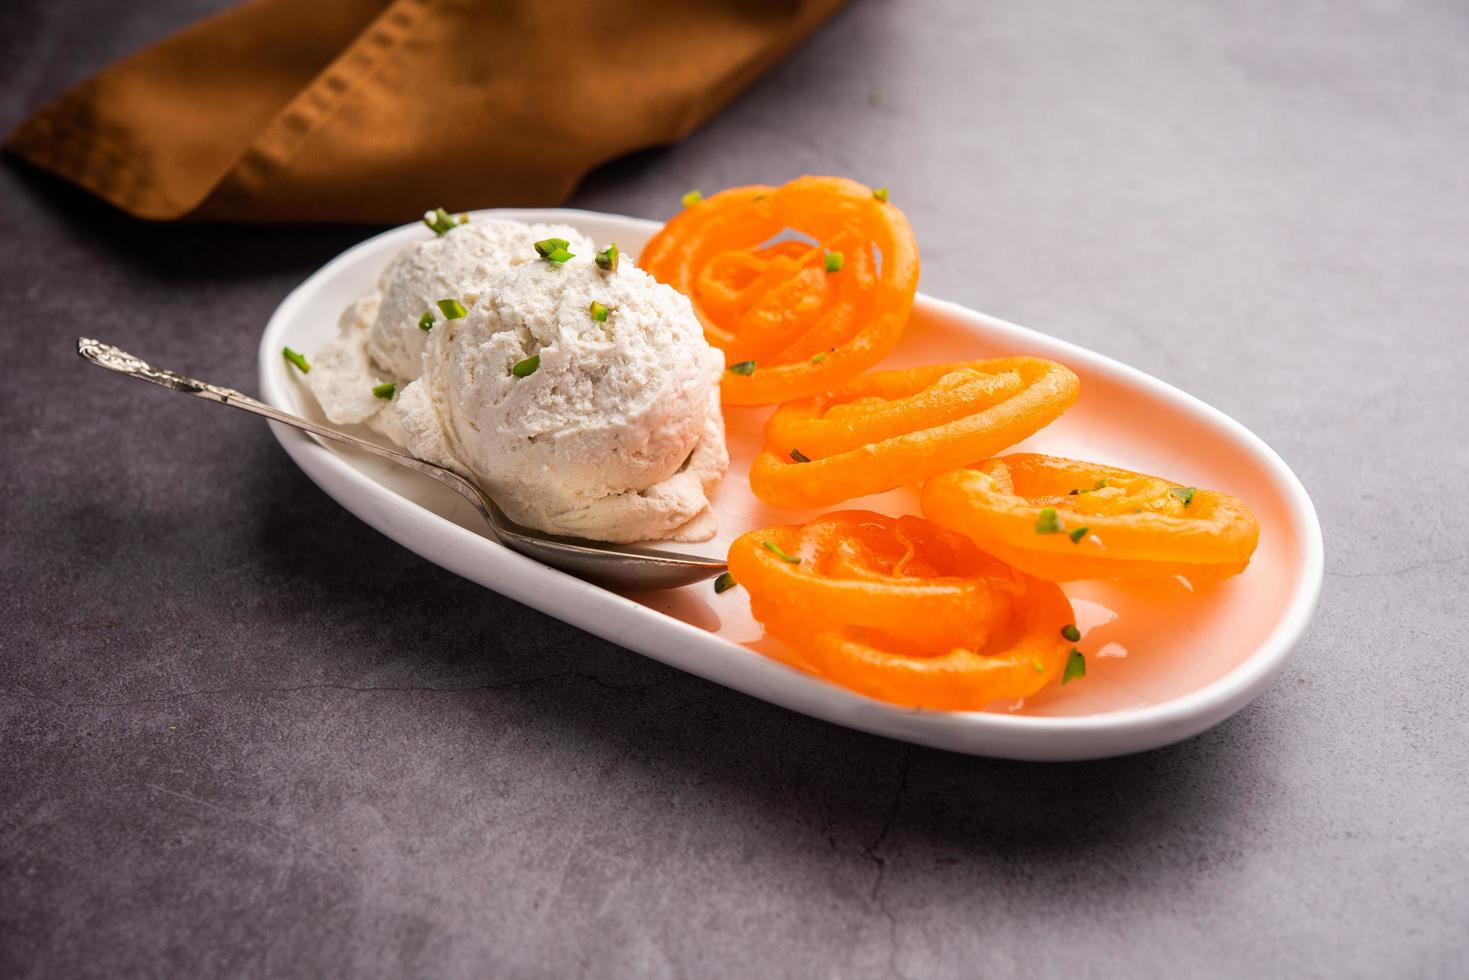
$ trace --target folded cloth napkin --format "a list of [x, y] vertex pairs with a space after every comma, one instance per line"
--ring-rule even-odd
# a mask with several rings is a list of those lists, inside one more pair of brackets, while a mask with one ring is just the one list
[[587, 169], [626, 152], [681, 139], [736, 95], [840, 6], [841, 0], [335, 0], [252, 0], [172, 36], [82, 82], [28, 118], [5, 141], [5, 151], [74, 182], [138, 217], [158, 220], [391, 222], [411, 219], [429, 206], [547, 205], [563, 201]]

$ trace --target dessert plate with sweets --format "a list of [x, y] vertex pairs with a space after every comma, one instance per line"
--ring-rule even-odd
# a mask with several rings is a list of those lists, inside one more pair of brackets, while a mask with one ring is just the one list
[[1294, 474], [1263, 441], [1221, 412], [1137, 370], [1053, 337], [916, 292], [921, 247], [889, 193], [837, 177], [804, 177], [785, 185], [689, 195], [669, 223], [563, 209], [427, 213], [423, 222], [374, 236], [330, 262], [284, 299], [260, 340], [262, 396], [283, 410], [365, 434], [474, 479], [520, 524], [557, 534], [728, 558], [729, 572], [714, 580], [663, 592], [619, 593], [554, 570], [499, 545], [465, 500], [424, 476], [273, 423], [278, 440], [307, 475], [353, 514], [426, 559], [495, 591], [682, 670], [829, 722], [947, 750], [1015, 759], [1076, 760], [1143, 751], [1197, 734], [1247, 705], [1278, 672], [1309, 622], [1323, 578], [1322, 539], [1312, 503]]

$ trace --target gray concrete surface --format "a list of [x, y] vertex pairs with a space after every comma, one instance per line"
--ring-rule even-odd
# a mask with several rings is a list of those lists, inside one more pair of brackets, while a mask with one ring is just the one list
[[[927, 290], [1102, 350], [1184, 387], [1239, 418], [1279, 450], [1314, 494], [1326, 532], [1329, 577], [1314, 625], [1285, 673], [1257, 703], [1217, 729], [1169, 750], [1088, 765], [1024, 766], [920, 750], [813, 722], [667, 669], [448, 576], [343, 513], [294, 469], [261, 424], [97, 374], [70, 353], [81, 330], [208, 377], [252, 384], [255, 343], [266, 316], [293, 285], [365, 230], [143, 227], [16, 167], [0, 168], [0, 364], [0, 616], [0, 976], [845, 976], [1463, 977], [1469, 974], [1469, 671], [1465, 491], [1469, 484], [1469, 10], [1463, 3], [1329, 2], [859, 2], [687, 145], [617, 163], [594, 175], [573, 203], [659, 218], [685, 190], [827, 170], [891, 186], [921, 233]], [[114, 4], [93, 0], [13, 0], [0, 8], [0, 126], [86, 73], [210, 9], [220, 0]]]

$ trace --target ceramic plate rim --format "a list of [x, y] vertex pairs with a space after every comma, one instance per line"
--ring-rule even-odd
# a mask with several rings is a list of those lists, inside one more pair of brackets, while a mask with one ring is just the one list
[[[1324, 573], [1324, 547], [1318, 517], [1305, 487], [1280, 457], [1245, 425], [1193, 396], [1138, 369], [1078, 345], [920, 292], [915, 305], [982, 328], [1011, 342], [1057, 347], [1079, 364], [1178, 405], [1228, 431], [1283, 488], [1290, 522], [1298, 537], [1301, 561], [1287, 604], [1267, 636], [1245, 659], [1219, 678], [1181, 696], [1151, 704], [1086, 715], [1031, 716], [984, 712], [918, 711], [886, 705], [812, 678], [681, 620], [542, 565], [459, 526], [381, 484], [302, 431], [270, 422], [277, 440], [306, 475], [338, 503], [376, 529], [444, 568], [595, 634], [680, 669], [793, 710], [890, 737], [975, 754], [1033, 760], [1077, 760], [1143, 751], [1178, 741], [1211, 727], [1252, 701], [1278, 673], [1309, 625], [1320, 595]], [[272, 314], [260, 339], [258, 367], [262, 399], [287, 411], [293, 408], [285, 362], [279, 355], [284, 332], [312, 291], [385, 238], [410, 234], [415, 225], [404, 225], [367, 238], [329, 261], [288, 294]], [[385, 527], [384, 515], [402, 507], [453, 539], [459, 535], [494, 550], [519, 580], [504, 576], [493, 585], [445, 562], [449, 557], [418, 549]], [[754, 658], [760, 662], [749, 679], [769, 682], [734, 685], [702, 671], [685, 659], [644, 648], [625, 636], [638, 625], [669, 631], [708, 651]], [[648, 233], [660, 226], [655, 221], [595, 211], [556, 209], [486, 209], [471, 214], [547, 223], [618, 222]], [[581, 615], [563, 616], [532, 600], [536, 585], [592, 600]], [[816, 684], [830, 711], [794, 706]], [[616, 612], [621, 629], [599, 629], [594, 612]], [[361, 494], [353, 503], [343, 499], [328, 483], [347, 486]], [[853, 719], [851, 698], [870, 706]], [[1104, 744], [1090, 744], [1094, 736], [1110, 735]], [[790, 698], [772, 697], [789, 687]]]

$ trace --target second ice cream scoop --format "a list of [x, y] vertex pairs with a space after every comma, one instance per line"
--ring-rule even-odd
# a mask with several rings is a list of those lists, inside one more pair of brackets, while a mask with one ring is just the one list
[[423, 356], [423, 375], [398, 395], [407, 448], [417, 456], [449, 466], [472, 477], [496, 496], [514, 520], [545, 531], [603, 540], [706, 540], [716, 533], [709, 497], [729, 464], [717, 394], [723, 357], [707, 343], [688, 299], [625, 261], [615, 270], [545, 261], [509, 268], [486, 283], [478, 302], [462, 317], [433, 327]]

